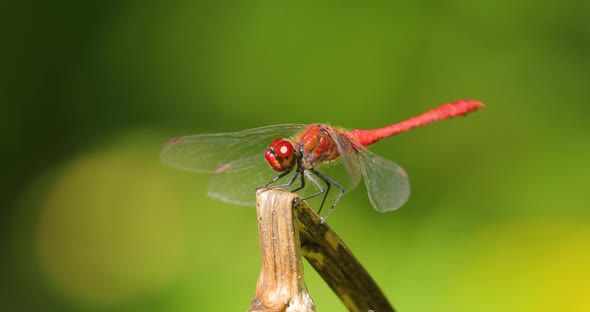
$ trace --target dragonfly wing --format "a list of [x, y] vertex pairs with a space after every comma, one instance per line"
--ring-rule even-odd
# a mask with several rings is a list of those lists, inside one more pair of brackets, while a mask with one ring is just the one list
[[357, 153], [354, 147], [355, 144], [345, 135], [338, 131], [334, 129], [330, 128], [328, 132], [335, 143], [338, 149], [340, 155], [339, 160], [342, 164], [346, 171], [349, 180], [347, 184], [347, 190], [350, 190], [357, 186], [360, 180], [362, 173]]
[[288, 124], [263, 127], [238, 132], [185, 136], [170, 140], [161, 150], [161, 160], [168, 165], [188, 171], [212, 173], [210, 181], [208, 194], [212, 197], [230, 203], [252, 206], [255, 201], [255, 189], [265, 185], [278, 174], [269, 166], [264, 158], [264, 154], [269, 145], [275, 138], [280, 137], [288, 138], [305, 128], [305, 125]]
[[[255, 192], [256, 188], [264, 186], [279, 174], [270, 168], [264, 159], [264, 155], [255, 155], [255, 157], [242, 158], [237, 161], [240, 163], [235, 166], [243, 166], [243, 163], [249, 163], [252, 165], [244, 166], [242, 170], [224, 171], [214, 173], [210, 179], [209, 184], [208, 195], [214, 198], [227, 202], [239, 205], [250, 206], [255, 206]], [[233, 165], [236, 163], [230, 163]]]
[[180, 169], [197, 172], [210, 172], [208, 173], [239, 171], [257, 164], [253, 157], [260, 156], [260, 161], [264, 163], [264, 153], [271, 141], [277, 137], [289, 137], [302, 130], [306, 125], [286, 124], [256, 128], [238, 132], [196, 135], [186, 136], [173, 139], [167, 142], [161, 150], [161, 158], [164, 163]]
[[362, 164], [362, 168], [365, 182], [369, 199], [376, 210], [380, 212], [386, 212], [395, 210], [399, 208], [408, 200], [410, 193], [410, 186], [408, 177], [406, 172], [403, 168], [391, 161], [375, 154], [363, 147], [359, 147], [362, 157], [359, 157]]

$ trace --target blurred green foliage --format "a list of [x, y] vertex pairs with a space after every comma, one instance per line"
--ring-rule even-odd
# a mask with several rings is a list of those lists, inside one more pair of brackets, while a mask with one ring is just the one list
[[[0, 21], [3, 31], [0, 96], [3, 134], [0, 257], [0, 311], [245, 311], [252, 297], [260, 265], [255, 210], [210, 200], [205, 196], [208, 176], [177, 171], [160, 164], [158, 151], [167, 138], [185, 134], [233, 131], [270, 124], [325, 122], [349, 128], [373, 128], [402, 120], [440, 104], [466, 97], [486, 102], [487, 109], [464, 118], [446, 121], [382, 141], [372, 150], [402, 165], [410, 173], [413, 197], [400, 211], [383, 215], [373, 212], [362, 187], [347, 195], [328, 220], [377, 281], [397, 309], [407, 311], [590, 311], [590, 198], [588, 194], [590, 110], [590, 3], [581, 1], [407, 2], [229, 2], [219, 3], [176, 1], [155, 4], [135, 1], [87, 2], [65, 1], [4, 4]], [[345, 309], [309, 266], [305, 278], [319, 311], [336, 311]]]

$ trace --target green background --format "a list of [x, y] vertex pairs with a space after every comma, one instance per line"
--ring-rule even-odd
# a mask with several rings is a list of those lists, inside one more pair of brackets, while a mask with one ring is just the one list
[[[403, 166], [411, 176], [412, 198], [401, 210], [383, 215], [373, 211], [362, 186], [344, 197], [328, 223], [340, 235], [399, 311], [590, 311], [590, 163], [590, 1], [507, 1], [479, 2], [459, 1], [372, 2], [225, 2], [214, 5], [191, 1], [146, 2], [134, 1], [89, 2], [59, 1], [2, 5], [0, 24], [2, 31], [0, 103], [2, 120], [2, 187], [0, 225], [0, 311], [245, 311], [252, 299], [260, 265], [255, 209], [231, 205], [206, 198], [208, 175], [183, 172], [162, 165], [158, 153], [164, 141], [178, 135], [241, 130], [270, 124], [323, 122], [350, 128], [372, 128], [387, 125], [456, 99], [471, 98], [485, 102], [488, 108], [467, 117], [442, 122], [383, 140], [371, 150]], [[306, 265], [306, 283], [319, 311], [342, 311], [346, 309], [312, 269]]]

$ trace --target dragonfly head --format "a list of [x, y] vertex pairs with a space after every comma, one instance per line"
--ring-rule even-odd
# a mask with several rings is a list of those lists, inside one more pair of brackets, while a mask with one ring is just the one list
[[293, 144], [288, 140], [281, 138], [276, 138], [270, 145], [265, 153], [265, 157], [270, 166], [277, 172], [282, 172], [290, 170], [295, 166], [296, 162], [296, 156], [294, 152]]

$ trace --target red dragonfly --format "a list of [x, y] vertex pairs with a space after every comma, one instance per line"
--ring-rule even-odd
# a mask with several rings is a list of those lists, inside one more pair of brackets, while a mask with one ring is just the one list
[[[212, 197], [231, 203], [250, 206], [255, 204], [254, 189], [261, 186], [290, 187], [299, 178], [301, 183], [291, 191], [303, 190], [308, 179], [315, 187], [312, 192], [304, 196], [303, 200], [324, 194], [319, 214], [332, 185], [340, 191], [322, 220], [325, 220], [346, 190], [355, 187], [363, 175], [370, 202], [377, 211], [384, 212], [395, 210], [406, 202], [410, 194], [409, 181], [405, 170], [398, 165], [369, 151], [367, 146], [389, 136], [437, 121], [463, 115], [485, 107], [482, 103], [470, 100], [461, 100], [442, 105], [410, 119], [378, 129], [349, 131], [322, 124], [303, 125], [299, 124], [274, 125], [229, 133], [207, 134], [180, 137], [169, 140], [161, 150], [161, 158], [166, 164], [189, 171], [212, 173], [208, 194]], [[347, 176], [340, 180], [333, 179], [329, 171], [345, 172]], [[287, 182], [277, 185], [277, 181], [293, 172]]]

